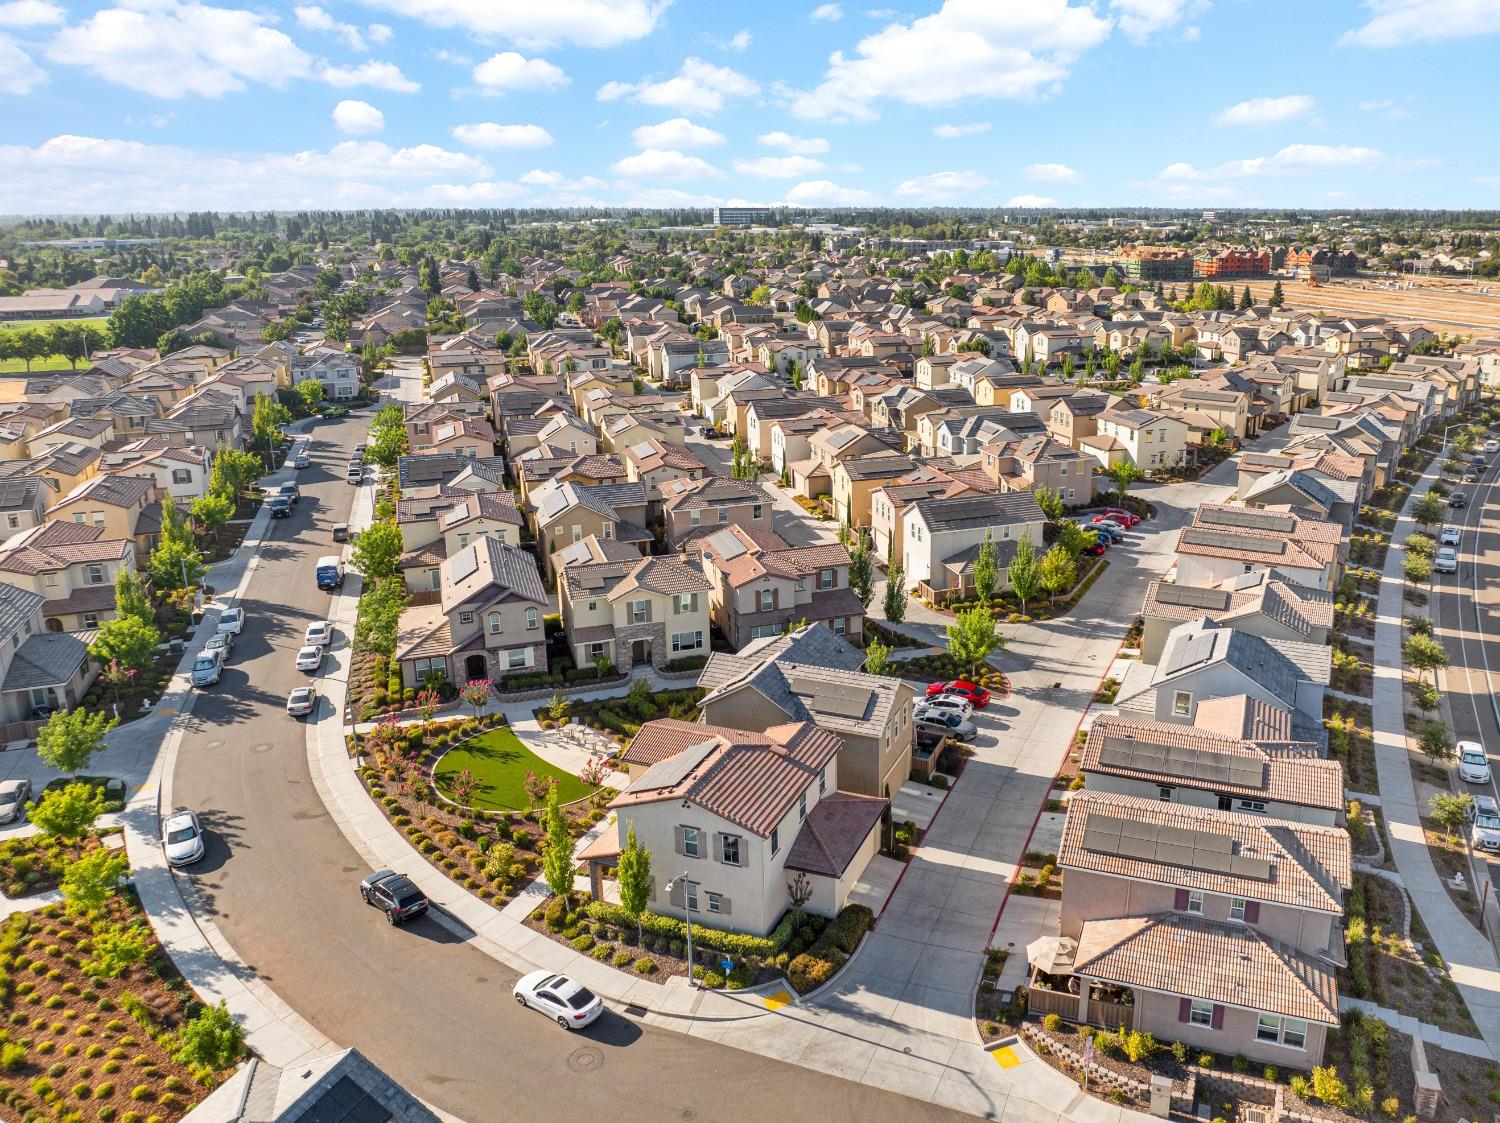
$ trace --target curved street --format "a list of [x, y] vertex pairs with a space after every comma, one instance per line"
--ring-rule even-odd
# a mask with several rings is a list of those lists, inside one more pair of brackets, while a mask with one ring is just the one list
[[426, 917], [406, 928], [391, 928], [360, 902], [356, 887], [367, 868], [326, 813], [308, 771], [304, 726], [283, 713], [286, 693], [307, 679], [292, 666], [306, 624], [327, 614], [328, 595], [316, 589], [312, 570], [316, 557], [331, 551], [330, 528], [347, 517], [353, 492], [342, 476], [349, 450], [363, 435], [369, 418], [357, 416], [315, 428], [307, 444], [314, 466], [301, 474], [302, 498], [291, 518], [273, 523], [241, 603], [248, 617], [221, 684], [200, 696], [185, 723], [175, 774], [174, 803], [199, 810], [210, 833], [207, 859], [176, 877], [215, 921], [243, 961], [296, 1011], [338, 1044], [356, 1046], [417, 1096], [471, 1123], [528, 1118], [575, 1118], [597, 1111], [622, 1120], [741, 1119], [748, 1105], [768, 1103], [794, 1118], [942, 1120], [965, 1118], [957, 1112], [611, 1014], [575, 1037], [512, 1003], [514, 973]]

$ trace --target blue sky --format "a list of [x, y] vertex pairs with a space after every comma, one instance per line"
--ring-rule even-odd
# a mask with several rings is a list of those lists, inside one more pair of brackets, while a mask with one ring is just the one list
[[690, 0], [345, 0], [241, 6], [239, 0], [116, 0], [103, 4], [0, 0], [0, 213], [320, 207], [762, 203], [1023, 206], [1500, 207], [1500, 120], [1494, 112], [1492, 64], [1500, 38], [1500, 0], [951, 0], [744, 4]]

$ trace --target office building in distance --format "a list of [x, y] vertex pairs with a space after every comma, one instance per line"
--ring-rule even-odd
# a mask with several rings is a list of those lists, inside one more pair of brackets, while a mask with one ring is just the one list
[[714, 207], [714, 226], [743, 226], [768, 225], [771, 220], [771, 207]]

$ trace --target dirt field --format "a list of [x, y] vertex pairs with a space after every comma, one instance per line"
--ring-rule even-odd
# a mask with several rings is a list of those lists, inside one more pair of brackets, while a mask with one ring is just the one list
[[[1313, 288], [1301, 281], [1282, 281], [1286, 307], [1331, 313], [1379, 315], [1392, 320], [1416, 320], [1438, 330], [1468, 334], [1500, 334], [1500, 284], [1489, 283], [1489, 294], [1477, 294], [1475, 283], [1466, 281], [1446, 283], [1427, 279], [1415, 280], [1411, 289], [1398, 289], [1385, 282], [1350, 278], [1342, 279]], [[1253, 296], [1258, 302], [1269, 298], [1274, 280], [1248, 282]]]

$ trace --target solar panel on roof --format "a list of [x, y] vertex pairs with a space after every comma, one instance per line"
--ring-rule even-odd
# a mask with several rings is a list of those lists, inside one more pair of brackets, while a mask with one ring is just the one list
[[1198, 521], [1205, 524], [1231, 526], [1287, 533], [1291, 533], [1296, 529], [1297, 521], [1293, 516], [1283, 513], [1243, 508], [1225, 509], [1199, 509]]
[[700, 744], [690, 746], [650, 767], [632, 787], [635, 790], [654, 790], [674, 787], [683, 781], [716, 747], [717, 741], [708, 740]]
[[1213, 653], [1215, 638], [1213, 630], [1178, 637], [1168, 650], [1164, 671], [1168, 674], [1176, 674], [1206, 662]]
[[462, 581], [473, 575], [477, 571], [478, 563], [477, 548], [472, 546], [455, 555], [453, 563], [453, 580]]
[[743, 541], [737, 536], [727, 531], [714, 536], [710, 541], [711, 548], [719, 554], [722, 561], [727, 562], [739, 557], [746, 552], [747, 548]]
[[1158, 585], [1155, 597], [1157, 603], [1219, 611], [1227, 609], [1233, 597], [1227, 592], [1219, 589], [1193, 587], [1163, 583]]
[[1287, 544], [1283, 539], [1263, 538], [1245, 534], [1238, 534], [1206, 527], [1194, 527], [1183, 531], [1182, 542], [1191, 545], [1236, 549], [1244, 552], [1280, 556], [1286, 553]]

